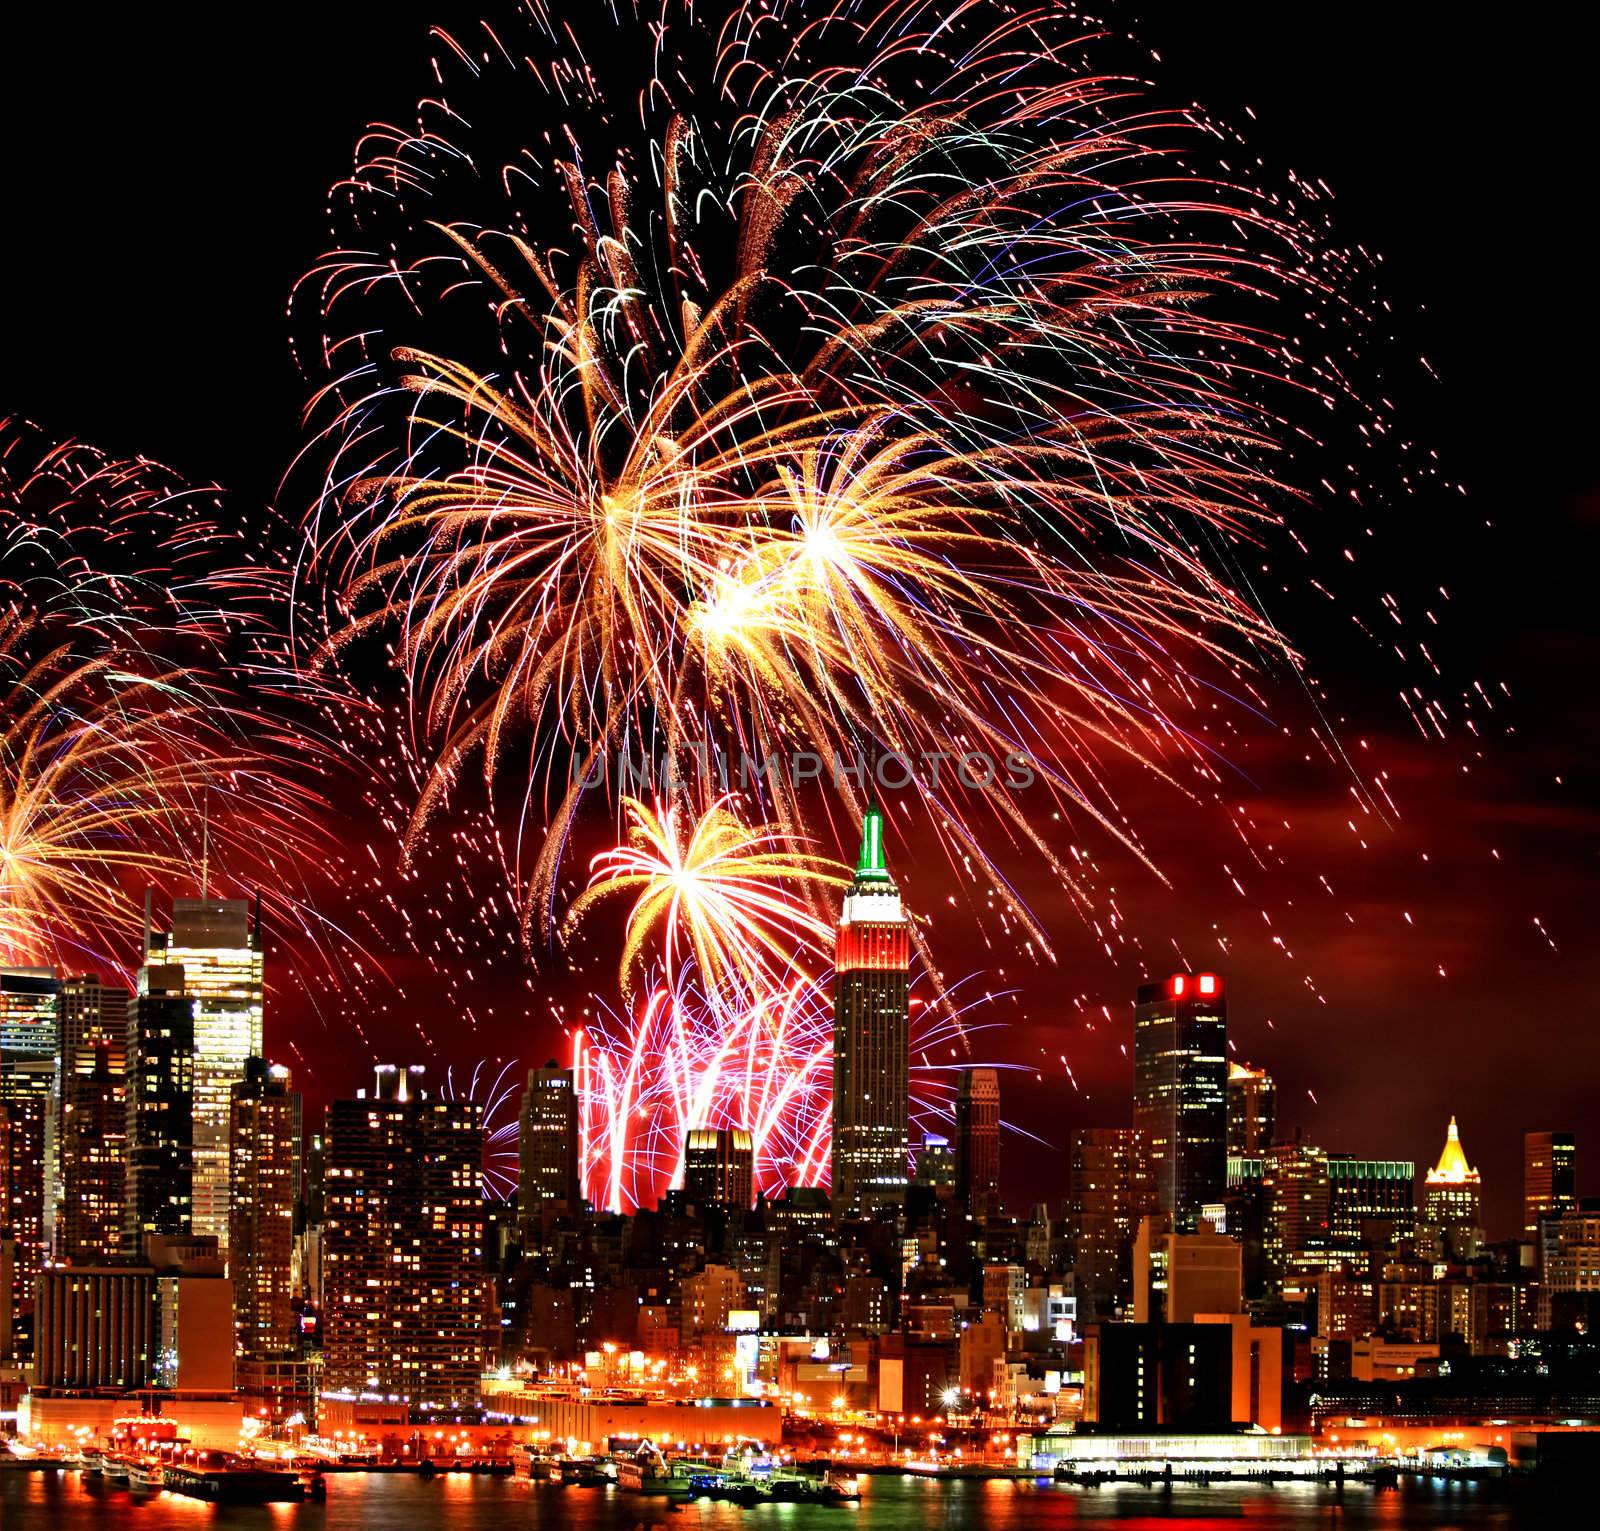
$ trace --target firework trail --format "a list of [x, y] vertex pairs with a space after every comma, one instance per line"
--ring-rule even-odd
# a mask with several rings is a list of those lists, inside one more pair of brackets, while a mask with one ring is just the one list
[[518, 1060], [478, 1060], [458, 1085], [455, 1067], [447, 1067], [442, 1099], [474, 1101], [480, 1105], [484, 1140], [484, 1159], [481, 1178], [484, 1197], [491, 1200], [503, 1200], [515, 1195], [519, 1177], [520, 1160], [519, 1153], [520, 1129], [519, 1106], [521, 1074]]
[[[1095, 69], [1085, 22], [1054, 9], [896, 0], [727, 8], [666, 4], [609, 8], [533, 3], [468, 39], [437, 33], [439, 82], [410, 129], [373, 128], [332, 200], [336, 249], [300, 282], [292, 306], [320, 430], [306, 455], [322, 478], [303, 572], [326, 585], [336, 628], [324, 658], [392, 634], [428, 765], [404, 833], [411, 848], [468, 769], [479, 769], [522, 829], [510, 856], [525, 934], [554, 933], [559, 882], [591, 767], [621, 747], [897, 756], [913, 761], [922, 817], [956, 863], [985, 876], [1038, 951], [1049, 941], [1001, 871], [1013, 848], [1032, 849], [1088, 912], [1085, 862], [1055, 837], [1086, 821], [1145, 857], [1107, 781], [1106, 762], [1124, 756], [1170, 778], [1210, 768], [1200, 715], [1249, 668], [1295, 663], [1238, 570], [1296, 503], [1271, 464], [1287, 411], [1345, 397], [1338, 370], [1276, 335], [1272, 320], [1335, 307], [1336, 260], [1292, 207], [1228, 182], [1202, 119], [1150, 109], [1135, 82]], [[752, 814], [798, 836], [815, 805], [781, 772], [761, 780]], [[1026, 760], [1033, 794], [993, 768], [928, 770], [926, 762]], [[845, 780], [838, 795], [853, 816], [863, 789]]]
[[[831, 971], [812, 977], [799, 972], [771, 981], [742, 1008], [708, 995], [686, 974], [673, 988], [657, 984], [623, 1013], [602, 1009], [596, 1020], [575, 1033], [573, 1059], [579, 1101], [583, 1192], [596, 1206], [623, 1212], [654, 1205], [663, 1192], [682, 1183], [687, 1135], [694, 1127], [731, 1128], [749, 1131], [754, 1149], [754, 1188], [771, 1198], [790, 1186], [828, 1185], [830, 1169], [833, 1020]], [[993, 995], [966, 1001], [958, 984], [928, 1004], [913, 1001], [910, 1080], [913, 1122], [925, 1130], [950, 1125], [959, 1072], [972, 1064], [970, 1038], [990, 1025], [972, 1018], [989, 1008]]]

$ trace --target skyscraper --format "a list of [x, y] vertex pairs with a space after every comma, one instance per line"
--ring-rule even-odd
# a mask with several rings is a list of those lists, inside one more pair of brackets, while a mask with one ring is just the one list
[[1265, 1153], [1262, 1183], [1264, 1202], [1264, 1248], [1267, 1277], [1273, 1293], [1303, 1299], [1314, 1287], [1315, 1277], [1329, 1266], [1331, 1184], [1327, 1151], [1298, 1140], [1275, 1145]]
[[754, 1202], [753, 1162], [754, 1158], [753, 1141], [749, 1132], [741, 1129], [690, 1129], [686, 1141], [684, 1190], [699, 1202], [713, 1202], [736, 1208], [749, 1208]]
[[58, 1057], [56, 1151], [59, 1184], [55, 1200], [54, 1248], [57, 1259], [85, 1266], [113, 1261], [122, 1249], [125, 1169], [129, 991], [91, 976], [76, 976], [64, 980], [58, 1000], [60, 1048]]
[[1156, 1189], [1143, 1133], [1130, 1128], [1091, 1128], [1072, 1132], [1066, 1221], [1081, 1318], [1107, 1320], [1133, 1301], [1133, 1246], [1142, 1219], [1156, 1210]]
[[836, 1213], [847, 1216], [879, 1210], [895, 1211], [903, 1207], [909, 1172], [909, 932], [898, 891], [886, 868], [883, 813], [874, 805], [866, 812], [856, 875], [845, 898], [836, 940], [833, 1049], [832, 1142], [832, 1193]]
[[1255, 1157], [1263, 1155], [1273, 1144], [1275, 1133], [1275, 1084], [1265, 1069], [1254, 1069], [1245, 1063], [1229, 1062], [1227, 1087], [1228, 1109], [1227, 1153], [1232, 1156]]
[[1576, 1175], [1576, 1144], [1573, 1134], [1544, 1131], [1526, 1134], [1524, 1141], [1524, 1237], [1537, 1241], [1541, 1219], [1564, 1216], [1577, 1208]]
[[537, 1233], [542, 1209], [553, 1203], [564, 1203], [575, 1212], [581, 1196], [580, 1180], [578, 1103], [573, 1072], [559, 1067], [553, 1058], [543, 1068], [529, 1072], [520, 1115], [519, 1154], [519, 1214], [525, 1243]]
[[247, 1059], [263, 1054], [263, 965], [259, 930], [252, 930], [248, 900], [174, 899], [171, 932], [148, 938], [149, 962], [180, 967], [194, 1013], [194, 1125], [193, 1232], [215, 1237], [225, 1252], [229, 1234], [229, 1192], [231, 1091], [244, 1078]]
[[1481, 1227], [1481, 1178], [1478, 1171], [1468, 1164], [1460, 1139], [1456, 1119], [1452, 1116], [1448, 1124], [1446, 1141], [1437, 1164], [1426, 1175], [1423, 1203], [1423, 1219], [1443, 1234], [1447, 1252], [1455, 1259], [1469, 1258], [1476, 1252], [1477, 1232]]
[[957, 1194], [971, 1215], [978, 1218], [1000, 1211], [999, 1184], [1000, 1141], [1000, 1092], [998, 1071], [992, 1068], [965, 1069], [960, 1076], [956, 1106]]
[[1329, 1155], [1327, 1161], [1330, 1185], [1329, 1220], [1329, 1252], [1334, 1258], [1360, 1263], [1364, 1255], [1389, 1249], [1395, 1240], [1412, 1236], [1415, 1223], [1415, 1167], [1412, 1161], [1362, 1159], [1347, 1155]]
[[59, 984], [53, 969], [37, 967], [0, 967], [0, 1106], [8, 1113], [8, 1164], [0, 1226], [15, 1239], [15, 1268], [12, 1298], [14, 1318], [31, 1311], [34, 1280], [47, 1252], [53, 1206], [54, 1092], [58, 1032], [56, 1002]]
[[239, 1353], [256, 1358], [289, 1352], [294, 1342], [291, 1275], [300, 1136], [300, 1100], [291, 1090], [289, 1070], [257, 1058], [248, 1061], [245, 1079], [232, 1088], [231, 1150], [230, 1273], [233, 1280], [236, 1335]]
[[1134, 1027], [1134, 1125], [1146, 1135], [1160, 1211], [1170, 1214], [1177, 1232], [1192, 1232], [1207, 1206], [1222, 1203], [1226, 1189], [1227, 1113], [1226, 1005], [1220, 976], [1175, 974], [1164, 982], [1143, 985], [1139, 988]]
[[406, 1402], [419, 1414], [475, 1404], [484, 1357], [483, 1291], [482, 1107], [472, 1100], [439, 1100], [421, 1091], [422, 1068], [379, 1067], [374, 1094], [332, 1102], [327, 1120], [323, 1252], [324, 1344], [323, 1391], [354, 1395], [372, 1391]]
[[136, 994], [128, 1008], [127, 1142], [123, 1210], [123, 1250], [130, 1259], [141, 1259], [146, 1234], [186, 1235], [192, 1232], [192, 1200], [195, 1060], [193, 1003], [185, 993], [183, 968], [153, 964], [139, 970]]

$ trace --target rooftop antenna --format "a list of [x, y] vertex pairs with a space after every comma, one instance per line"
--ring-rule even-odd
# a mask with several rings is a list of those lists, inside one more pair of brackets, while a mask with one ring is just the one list
[[142, 955], [144, 963], [148, 964], [150, 955], [153, 936], [152, 929], [152, 888], [147, 884], [144, 902], [144, 938]]
[[203, 902], [208, 899], [209, 824], [209, 794], [210, 782], [208, 776], [203, 786], [202, 831], [202, 861], [200, 894]]

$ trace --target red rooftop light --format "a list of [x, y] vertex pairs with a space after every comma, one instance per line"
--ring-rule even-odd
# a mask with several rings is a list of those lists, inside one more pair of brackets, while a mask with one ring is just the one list
[[[1216, 974], [1204, 973], [1193, 976], [1194, 991], [1200, 998], [1216, 998], [1222, 996], [1222, 979]], [[1169, 978], [1167, 986], [1169, 997], [1175, 1000], [1184, 998], [1190, 991], [1191, 976], [1186, 974], [1174, 974]]]

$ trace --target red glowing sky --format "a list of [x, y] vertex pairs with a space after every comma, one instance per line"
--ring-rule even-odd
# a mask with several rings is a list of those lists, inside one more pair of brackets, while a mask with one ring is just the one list
[[[1425, 740], [1398, 696], [1413, 676], [1339, 611], [1275, 612], [1308, 654], [1321, 701], [1358, 775], [1309, 748], [1310, 702], [1290, 679], [1278, 691], [1279, 717], [1237, 735], [1221, 812], [1129, 773], [1117, 792], [1167, 880], [1098, 845], [1125, 937], [1110, 956], [1037, 867], [1019, 866], [1020, 890], [1056, 938], [1058, 962], [1031, 968], [959, 906], [963, 892], [942, 858], [892, 842], [891, 857], [947, 975], [979, 970], [1019, 992], [975, 1051], [1036, 1068], [1006, 1081], [1006, 1113], [1051, 1146], [1010, 1150], [1011, 1200], [1061, 1198], [1069, 1128], [1126, 1120], [1130, 1002], [1139, 978], [1192, 964], [1227, 974], [1234, 1046], [1278, 1077], [1280, 1121], [1332, 1149], [1432, 1161], [1452, 1112], [1486, 1180], [1494, 1232], [1512, 1231], [1523, 1130], [1577, 1130], [1584, 1188], [1594, 1188], [1594, 1082], [1600, 1057], [1592, 968], [1600, 836], [1593, 679], [1600, 653], [1586, 573], [1596, 565], [1596, 503], [1582, 358], [1596, 354], [1592, 304], [1549, 296], [1576, 233], [1561, 211], [1578, 180], [1576, 46], [1402, 18], [1382, 4], [1300, 9], [1256, 3], [1155, 20], [1141, 32], [1161, 52], [1167, 98], [1196, 96], [1237, 121], [1251, 105], [1256, 150], [1334, 187], [1346, 235], [1383, 252], [1400, 353], [1427, 353], [1439, 383], [1396, 380], [1396, 411], [1409, 438], [1433, 444], [1468, 496], [1452, 503], [1402, 499], [1348, 581], [1367, 591], [1451, 592], [1430, 644], [1441, 670], [1430, 690], [1453, 707], [1449, 738]], [[283, 292], [320, 247], [322, 194], [365, 121], [402, 112], [413, 94], [421, 26], [444, 6], [286, 6], [223, 69], [178, 12], [104, 17], [92, 32], [63, 10], [19, 20], [13, 48], [32, 63], [4, 104], [14, 225], [32, 234], [8, 242], [0, 413], [16, 410], [121, 454], [147, 453], [245, 494], [269, 495], [298, 440], [299, 387], [283, 344]], [[471, 1020], [421, 962], [392, 963], [407, 995], [353, 1034], [295, 1006], [268, 1023], [314, 1099], [350, 1088], [373, 1054], [405, 1057], [446, 1036], [459, 1064], [499, 1053], [535, 1066], [559, 1044], [523, 973], [453, 961], [455, 992], [476, 994]], [[1474, 742], [1455, 702], [1480, 682], [1497, 704]], [[1363, 813], [1354, 787], [1384, 770], [1397, 813]], [[1248, 842], [1229, 829], [1230, 808], [1252, 821]]]

